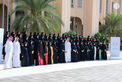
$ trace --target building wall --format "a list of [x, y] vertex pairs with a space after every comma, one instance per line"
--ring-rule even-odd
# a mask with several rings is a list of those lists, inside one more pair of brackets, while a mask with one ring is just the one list
[[70, 30], [70, 15], [71, 17], [70, 13], [71, 9], [71, 5], [69, 4], [71, 4], [70, 0], [56, 0], [58, 1], [51, 3], [55, 6], [58, 7], [59, 10], [58, 14], [59, 14], [61, 18], [64, 23], [64, 26], [61, 25], [60, 32], [62, 35], [65, 31], [66, 32]]
[[[71, 8], [71, 16], [73, 17], [77, 17], [81, 19], [82, 21], [83, 19], [83, 7], [81, 8], [77, 8], [77, 0], [74, 0], [74, 6], [75, 7]], [[84, 1], [83, 2], [84, 4]]]
[[[102, 24], [104, 24], [104, 19], [106, 15], [112, 13], [112, 3], [113, 1], [112, 0], [108, 0], [108, 10], [107, 8], [108, 12], [107, 14], [106, 11], [107, 13], [106, 9], [107, 5], [107, 0], [102, 0], [102, 12], [100, 12], [100, 19], [99, 20], [101, 21], [98, 21]], [[116, 0], [114, 0], [114, 1], [115, 1]], [[100, 4], [101, 4], [101, 3], [100, 2]]]
[[102, 4], [100, 15], [100, 20], [99, 18], [100, 22], [101, 23], [103, 24], [104, 22], [105, 13], [106, 9], [105, 11], [106, 7], [106, 0], [102, 0], [102, 3], [99, 4]]
[[[73, 3], [74, 7], [71, 7], [71, 12], [70, 12], [71, 14], [70, 18], [73, 18], [73, 31], [74, 31], [79, 35], [83, 35], [82, 30], [83, 32], [83, 8], [84, 10], [83, 4], [81, 8], [77, 8], [78, 4], [78, 1], [76, 0], [74, 0], [74, 5]], [[82, 0], [82, 3], [83, 3], [84, 3], [84, 1]], [[77, 23], [77, 25], [74, 24]]]
[[84, 36], [92, 36], [96, 33], [98, 32], [99, 25], [98, 27], [99, 21], [99, 3], [98, 5], [99, 1], [100, 0], [85, 0], [84, 3], [84, 14], [83, 18], [84, 16], [83, 21], [84, 30], [83, 33], [84, 31]]
[[[117, 13], [115, 12], [118, 12], [120, 14], [122, 14], [122, 0], [108, 0], [108, 15], [109, 14], [113, 12]], [[106, 5], [107, 3], [106, 2], [107, 0], [102, 0], [102, 11], [99, 16], [100, 16], [100, 20], [99, 18], [100, 22], [100, 23], [104, 24], [104, 18], [107, 14], [106, 13]], [[119, 3], [120, 7], [118, 10], [115, 10], [113, 7], [113, 11], [112, 10], [112, 3], [117, 3], [115, 2]]]
[[[52, 4], [57, 7], [58, 7], [59, 11], [57, 11], [57, 12], [62, 19], [64, 23], [64, 26], [60, 26], [62, 27], [60, 28], [59, 33], [61, 33], [61, 34], [70, 30], [70, 21], [71, 17], [77, 18], [82, 21], [80, 21], [79, 25], [78, 23], [78, 29], [76, 29], [78, 34], [81, 34], [80, 31], [82, 27], [80, 26], [83, 26], [83, 34], [84, 36], [88, 36], [88, 35], [92, 36], [97, 32], [99, 31], [99, 22], [103, 24], [104, 22], [104, 18], [106, 15], [106, 2], [107, 0], [102, 0], [102, 10], [100, 13], [100, 0], [82, 0], [82, 8], [77, 8], [78, 0], [74, 0], [74, 6], [75, 7], [71, 8], [71, 0], [58, 0], [55, 2], [50, 3]], [[122, 0], [108, 0], [108, 10], [108, 14], [112, 12], [112, 2], [114, 2], [118, 1], [119, 4], [120, 2], [120, 7], [118, 11], [118, 12], [122, 14]], [[11, 2], [13, 0], [10, 0], [10, 12], [15, 6], [15, 5], [16, 4]], [[12, 27], [12, 21], [14, 20], [15, 16], [16, 15], [12, 15], [10, 18], [10, 22], [11, 26]], [[5, 0], [5, 4], [7, 7], [7, 0]], [[2, 4], [2, 0], [0, 0], [0, 4]], [[1, 15], [1, 11], [0, 13]], [[1, 19], [0, 21], [1, 23]], [[12, 29], [11, 27], [11, 31]], [[115, 9], [114, 10], [115, 12]]]
[[62, 16], [61, 17], [64, 23], [64, 26], [61, 27], [61, 34], [70, 30], [70, 18], [71, 14], [70, 16], [71, 9], [71, 5], [69, 4], [71, 4], [70, 0], [62, 0]]

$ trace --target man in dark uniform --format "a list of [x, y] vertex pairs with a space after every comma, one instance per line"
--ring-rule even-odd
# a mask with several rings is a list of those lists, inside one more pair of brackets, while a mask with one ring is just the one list
[[65, 63], [65, 43], [63, 39], [61, 40], [60, 49], [61, 50], [59, 56], [59, 63]]
[[29, 59], [29, 65], [32, 66], [34, 65], [34, 44], [32, 40], [31, 40], [28, 47]]
[[78, 60], [79, 61], [80, 61], [80, 57], [81, 53], [80, 51], [81, 49], [79, 44], [79, 40], [77, 43], [77, 47], [78, 55], [77, 53], [78, 57], [77, 56]]
[[81, 42], [80, 47], [80, 60], [83, 61], [85, 60], [84, 47], [83, 42]]
[[73, 62], [77, 62], [78, 60], [78, 53], [77, 49], [76, 44], [74, 41], [71, 49], [71, 61]]
[[105, 42], [102, 44], [101, 52], [102, 51], [101, 55], [102, 53], [102, 58], [103, 60], [107, 60], [107, 51], [106, 53], [107, 49]]
[[37, 38], [34, 39], [34, 58], [36, 62], [35, 61], [36, 65], [39, 65], [38, 60], [38, 47], [40, 43], [39, 42], [39, 36], [38, 34]]
[[58, 48], [55, 40], [52, 46], [53, 48], [53, 56], [54, 64], [58, 63]]
[[48, 42], [48, 64], [51, 64], [51, 42]]
[[26, 42], [25, 41], [24, 46], [22, 43], [21, 52], [21, 56], [22, 66], [24, 67], [25, 66], [29, 66], [29, 60], [28, 47], [28, 43]]
[[84, 48], [84, 52], [85, 60], [88, 60], [89, 56], [88, 50], [89, 50], [87, 42], [85, 42]]
[[94, 45], [93, 47], [92, 42], [91, 41], [89, 47], [90, 51], [89, 55], [90, 53], [90, 60], [94, 60]]

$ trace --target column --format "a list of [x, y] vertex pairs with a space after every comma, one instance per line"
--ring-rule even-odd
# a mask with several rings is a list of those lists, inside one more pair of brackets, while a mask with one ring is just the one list
[[122, 0], [120, 2], [120, 14], [122, 14]]
[[61, 26], [61, 34], [65, 33], [63, 32], [68, 32], [70, 29], [70, 16], [71, 4], [71, 0], [62, 0], [62, 11], [61, 9], [62, 13], [61, 11], [61, 17], [64, 23], [64, 26]]
[[94, 36], [94, 34], [96, 34], [99, 30], [99, 14], [100, 4], [100, 0], [84, 0], [84, 8], [83, 12], [84, 10], [83, 14], [84, 12], [83, 21], [84, 29], [83, 33], [85, 37], [90, 36]]

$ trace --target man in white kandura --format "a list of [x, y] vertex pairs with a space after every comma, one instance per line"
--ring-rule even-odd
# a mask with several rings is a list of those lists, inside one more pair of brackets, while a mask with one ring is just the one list
[[71, 43], [68, 41], [71, 39], [68, 38], [65, 42], [65, 61], [66, 63], [71, 62]]
[[6, 52], [5, 57], [5, 62], [4, 67], [5, 69], [10, 68], [12, 68], [12, 61], [13, 49], [13, 43], [12, 42], [13, 38], [14, 37], [10, 36], [7, 41], [5, 45], [5, 54]]
[[18, 68], [16, 67], [20, 67], [20, 56], [21, 50], [20, 46], [19, 39], [20, 38], [16, 37], [14, 42], [13, 45], [13, 50], [14, 48], [13, 55], [13, 67]]

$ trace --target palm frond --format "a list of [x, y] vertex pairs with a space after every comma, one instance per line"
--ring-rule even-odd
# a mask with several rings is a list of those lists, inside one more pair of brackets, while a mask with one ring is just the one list
[[58, 9], [49, 3], [51, 3], [52, 2], [57, 0], [17, 0], [13, 1], [17, 3], [16, 4], [15, 10], [14, 8], [10, 14], [11, 15], [17, 12], [17, 11], [21, 12], [21, 11], [25, 13], [22, 15], [17, 16], [14, 21], [13, 24], [13, 28], [16, 29], [24, 29], [25, 24], [27, 26], [29, 27], [26, 27], [31, 29], [29, 30], [34, 30], [42, 32], [43, 31], [44, 33], [44, 31], [49, 33], [50, 32], [54, 32], [58, 30], [60, 26], [60, 25], [64, 25], [64, 24], [59, 15], [58, 16], [56, 12]]

